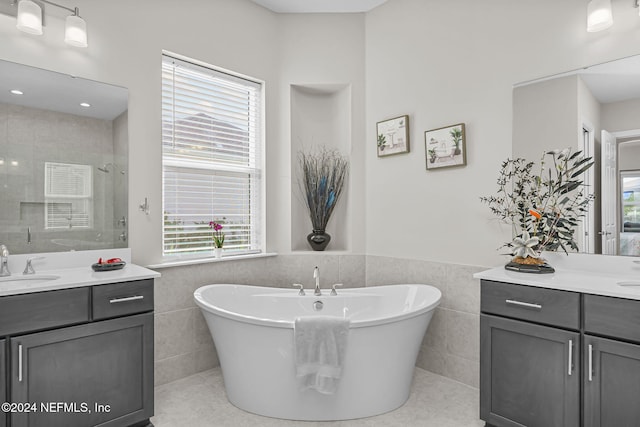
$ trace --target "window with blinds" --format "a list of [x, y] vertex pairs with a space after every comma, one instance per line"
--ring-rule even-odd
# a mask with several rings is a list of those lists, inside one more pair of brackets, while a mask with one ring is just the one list
[[93, 227], [93, 202], [92, 167], [88, 165], [56, 163], [52, 162], [45, 162], [44, 186], [45, 206], [45, 229], [88, 228]]
[[225, 255], [256, 253], [263, 250], [262, 226], [263, 222], [262, 195], [263, 191], [262, 150], [262, 84], [230, 73], [169, 56], [163, 54], [162, 73], [162, 135], [163, 157], [163, 256], [210, 257], [214, 247], [213, 233], [208, 224], [212, 221], [222, 224], [225, 237], [223, 249]]

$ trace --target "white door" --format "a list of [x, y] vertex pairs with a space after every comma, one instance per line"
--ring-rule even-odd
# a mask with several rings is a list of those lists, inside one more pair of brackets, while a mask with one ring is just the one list
[[601, 141], [602, 148], [601, 159], [602, 166], [601, 173], [601, 209], [602, 229], [600, 232], [602, 239], [602, 253], [608, 255], [615, 255], [617, 251], [616, 207], [617, 193], [616, 189], [617, 161], [617, 146], [616, 137], [605, 130], [602, 130]]
[[[596, 232], [595, 217], [595, 208], [594, 203], [589, 203], [587, 211], [583, 220], [578, 228], [578, 236], [582, 236], [582, 242], [579, 244], [580, 248], [580, 252], [591, 253], [595, 253]], [[582, 128], [582, 135], [580, 146], [583, 156], [588, 157], [595, 158], [595, 152], [594, 129], [592, 125], [583, 119]], [[589, 194], [594, 192], [595, 186], [595, 168], [591, 168], [583, 173], [583, 181], [586, 186], [585, 192]]]

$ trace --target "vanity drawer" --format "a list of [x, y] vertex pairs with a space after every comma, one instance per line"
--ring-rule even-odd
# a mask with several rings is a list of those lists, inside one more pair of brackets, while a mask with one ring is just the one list
[[23, 333], [89, 321], [90, 292], [88, 288], [68, 289], [0, 297], [0, 336], [18, 333]]
[[578, 330], [580, 325], [580, 294], [572, 292], [482, 280], [481, 285], [481, 312], [489, 313], [538, 323], [563, 327]]
[[153, 279], [147, 279], [136, 281], [126, 282], [96, 286], [93, 287], [93, 319], [96, 320], [149, 311], [153, 310], [154, 305], [153, 296]]
[[586, 333], [592, 333], [617, 338], [640, 342], [640, 301], [611, 297], [591, 295], [584, 295], [584, 328]]

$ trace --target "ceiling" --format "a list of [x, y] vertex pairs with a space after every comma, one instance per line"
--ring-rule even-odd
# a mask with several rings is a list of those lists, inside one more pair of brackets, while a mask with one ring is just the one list
[[520, 83], [516, 84], [515, 87], [525, 86], [552, 79], [573, 75], [579, 75], [598, 102], [604, 104], [623, 101], [640, 98], [640, 55], [636, 55], [575, 70]]
[[388, 0], [251, 0], [254, 2], [277, 13], [353, 13], [366, 12], [386, 2]]
[[[32, 108], [36, 108], [101, 119], [110, 121], [127, 109], [128, 99], [128, 93], [127, 89], [103, 83], [75, 77], [68, 75], [5, 61], [0, 61], [0, 103], [19, 105]], [[23, 95], [14, 95], [10, 91], [14, 89], [22, 90]], [[92, 107], [86, 108], [79, 105], [83, 102], [88, 102]]]
[[596, 99], [603, 103], [607, 103], [623, 101], [640, 98], [640, 56], [637, 55], [589, 67], [579, 71], [578, 73], [589, 88]]

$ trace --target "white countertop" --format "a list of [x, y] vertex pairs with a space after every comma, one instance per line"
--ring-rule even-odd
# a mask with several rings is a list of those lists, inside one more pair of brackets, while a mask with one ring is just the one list
[[[22, 280], [8, 284], [0, 281], [0, 296], [4, 296], [54, 290], [96, 285], [139, 280], [143, 279], [160, 277], [159, 273], [134, 264], [127, 264], [123, 269], [105, 272], [95, 272], [89, 267], [49, 270], [44, 270], [38, 271], [34, 278], [45, 276], [58, 276], [61, 278], [38, 283], [30, 283], [26, 280]], [[23, 274], [19, 273], [11, 276], [20, 278]]]
[[[546, 253], [542, 255], [557, 272], [549, 274], [537, 274], [516, 272], [507, 270], [502, 266], [474, 274], [474, 278], [553, 289], [591, 294], [640, 300], [640, 262], [639, 258], [582, 254], [569, 254]], [[639, 286], [621, 286], [617, 282], [630, 282], [638, 283]]]
[[[12, 275], [0, 278], [0, 296], [5, 296], [72, 288], [138, 280], [160, 277], [160, 274], [152, 270], [130, 263], [131, 256], [129, 249], [119, 249], [117, 250], [102, 250], [22, 255], [11, 255], [9, 265]], [[100, 256], [104, 259], [118, 257], [127, 262], [124, 268], [120, 270], [98, 272], [92, 271], [91, 264], [96, 262]], [[22, 274], [27, 258], [35, 257], [44, 256], [43, 260], [33, 261], [33, 266], [37, 273], [32, 276]], [[60, 276], [57, 279], [32, 283], [28, 280], [19, 280], [8, 284], [2, 281], [14, 279], [46, 277], [47, 276]]]

